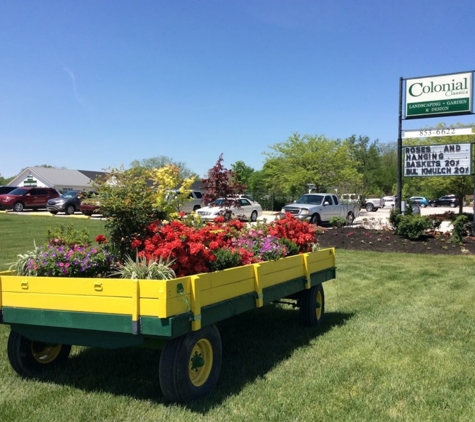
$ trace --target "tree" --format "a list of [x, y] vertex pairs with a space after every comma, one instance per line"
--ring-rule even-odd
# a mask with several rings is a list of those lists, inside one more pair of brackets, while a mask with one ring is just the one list
[[344, 141], [348, 143], [351, 157], [356, 164], [356, 168], [358, 172], [362, 177], [362, 188], [354, 193], [362, 193], [366, 195], [370, 193], [375, 193], [379, 191], [378, 181], [381, 169], [381, 150], [378, 144], [378, 140], [371, 142], [370, 141], [369, 137], [352, 135]]
[[236, 161], [235, 163], [231, 165], [232, 170], [237, 182], [238, 183], [247, 187], [248, 187], [250, 178], [253, 173], [254, 173], [254, 169], [248, 166], [242, 161]]
[[170, 158], [166, 156], [158, 156], [154, 157], [140, 160], [135, 160], [130, 163], [131, 168], [142, 167], [148, 169], [157, 169], [165, 167], [170, 165], [178, 167], [180, 170], [180, 178], [184, 179], [191, 178], [198, 179], [198, 175], [191, 170], [187, 168], [186, 164], [182, 162], [176, 162]]
[[315, 185], [315, 190], [323, 192], [333, 189], [351, 191], [362, 184], [362, 177], [357, 170], [358, 162], [353, 160], [348, 142], [330, 139], [323, 136], [300, 135], [296, 133], [288, 138], [285, 142], [274, 144], [271, 148], [276, 152], [264, 154], [269, 158], [265, 164], [267, 177], [273, 179], [273, 183], [281, 186], [287, 193], [300, 192], [307, 189], [306, 185], [310, 183]]
[[207, 204], [214, 201], [219, 198], [228, 198], [234, 195], [243, 193], [245, 187], [237, 182], [236, 178], [232, 170], [226, 169], [223, 165], [223, 154], [221, 154], [214, 167], [211, 168], [208, 172], [208, 178], [202, 179], [205, 192], [203, 196], [204, 202]]

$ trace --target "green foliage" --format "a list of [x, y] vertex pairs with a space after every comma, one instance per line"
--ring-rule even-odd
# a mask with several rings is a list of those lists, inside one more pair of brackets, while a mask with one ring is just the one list
[[424, 235], [425, 231], [433, 228], [431, 220], [427, 217], [423, 216], [405, 215], [401, 215], [401, 216], [397, 224], [396, 232], [397, 234], [413, 240], [417, 239], [423, 235]]
[[274, 184], [279, 186], [284, 191], [288, 193], [301, 192], [306, 190], [306, 183], [314, 183], [317, 191], [324, 192], [331, 187], [345, 187], [345, 191], [355, 191], [352, 187], [360, 186], [362, 178], [357, 169], [357, 163], [351, 155], [349, 144], [340, 140], [329, 139], [323, 136], [300, 135], [296, 133], [283, 142], [270, 146], [274, 153], [266, 153], [269, 159], [265, 168], [267, 178], [272, 179]]
[[192, 178], [197, 180], [198, 178], [197, 174], [187, 168], [186, 164], [182, 162], [177, 162], [169, 157], [165, 156], [157, 156], [149, 158], [140, 160], [135, 160], [131, 162], [130, 166], [138, 168], [141, 167], [150, 170], [154, 169], [158, 169], [169, 166], [177, 166], [180, 170], [180, 179]]
[[61, 223], [54, 228], [48, 227], [46, 231], [46, 236], [47, 242], [51, 244], [71, 246], [77, 245], [86, 245], [90, 244], [90, 239], [88, 230], [85, 228], [79, 231], [74, 228], [73, 224], [69, 223], [66, 227], [63, 223]]
[[471, 233], [472, 226], [471, 223], [466, 215], [460, 215], [453, 221], [453, 227], [451, 236], [450, 241], [453, 243], [462, 243], [463, 237]]
[[347, 220], [345, 218], [334, 216], [329, 219], [329, 224], [333, 227], [337, 227], [339, 228], [344, 226], [347, 224]]
[[280, 239], [281, 243], [285, 246], [288, 252], [288, 256], [290, 256], [297, 255], [299, 252], [299, 246], [295, 243], [293, 242], [289, 239], [284, 237]]
[[400, 209], [396, 208], [394, 208], [390, 210], [389, 221], [393, 227], [397, 230], [398, 227], [403, 216], [401, 213]]
[[130, 246], [133, 239], [145, 232], [146, 228], [151, 222], [168, 217], [167, 213], [155, 206], [156, 199], [154, 185], [150, 183], [151, 172], [141, 167], [135, 167], [128, 170], [118, 169], [111, 169], [106, 178], [98, 183], [96, 187], [100, 198], [100, 206], [102, 213], [107, 219], [105, 225], [109, 235], [109, 242], [114, 248], [113, 252], [120, 258], [124, 259], [128, 256], [136, 256]]
[[27, 253], [18, 254], [16, 262], [10, 263], [9, 270], [14, 272], [18, 275], [23, 275], [27, 276], [31, 274], [29, 267], [29, 263], [33, 260], [37, 260], [40, 256], [42, 249], [36, 245], [34, 241], [34, 249], [26, 252]]
[[112, 272], [111, 276], [119, 276], [124, 279], [142, 279], [165, 280], [169, 280], [176, 277], [174, 270], [170, 268], [174, 261], [163, 260], [161, 257], [159, 260], [151, 260], [147, 261], [146, 257], [140, 258], [136, 257], [135, 261], [132, 257], [127, 256], [124, 262], [118, 264], [116, 269]]
[[254, 169], [248, 166], [242, 161], [236, 161], [235, 163], [231, 165], [234, 177], [237, 183], [244, 186], [249, 187], [249, 182], [251, 177], [254, 172]]
[[216, 257], [216, 261], [210, 263], [210, 271], [217, 271], [238, 266], [239, 266], [241, 261], [241, 257], [239, 253], [230, 249], [219, 249], [214, 252], [214, 254]]

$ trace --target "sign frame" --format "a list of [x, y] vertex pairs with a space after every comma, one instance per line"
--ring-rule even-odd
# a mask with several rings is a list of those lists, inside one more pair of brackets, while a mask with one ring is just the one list
[[469, 176], [473, 174], [473, 162], [472, 157], [473, 143], [455, 143], [453, 144], [415, 145], [410, 145], [404, 146], [402, 152], [404, 159], [404, 177], [430, 177]]
[[469, 114], [473, 114], [473, 72], [461, 72], [451, 74], [405, 79], [405, 119], [427, 118], [445, 116], [451, 116]]

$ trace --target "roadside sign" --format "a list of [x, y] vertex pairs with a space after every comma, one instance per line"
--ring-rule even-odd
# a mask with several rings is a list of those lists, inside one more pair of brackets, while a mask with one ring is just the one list
[[408, 177], [427, 176], [464, 176], [472, 174], [472, 144], [468, 143], [461, 143], [459, 144], [408, 146], [403, 147], [404, 169], [404, 176]]
[[425, 138], [432, 137], [449, 136], [470, 135], [475, 134], [470, 126], [463, 128], [453, 128], [431, 129], [421, 129], [407, 130], [403, 131], [403, 139], [414, 138]]
[[472, 80], [473, 72], [419, 78], [406, 80], [406, 119], [417, 118], [423, 118], [447, 115], [467, 114], [472, 112]]

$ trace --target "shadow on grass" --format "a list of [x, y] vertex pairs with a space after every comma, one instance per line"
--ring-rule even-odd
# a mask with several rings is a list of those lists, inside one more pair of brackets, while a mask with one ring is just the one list
[[[290, 356], [297, 349], [308, 344], [334, 327], [343, 325], [353, 315], [346, 313], [326, 313], [324, 323], [319, 327], [303, 327], [297, 324], [299, 311], [286, 306], [270, 305], [260, 309], [253, 310], [217, 324], [223, 342], [223, 357], [221, 371], [217, 386], [210, 395], [203, 399], [184, 405], [190, 410], [202, 414], [217, 406], [231, 395], [239, 393], [245, 385], [265, 376], [271, 369]], [[158, 378], [160, 351], [132, 348], [112, 350], [76, 347], [66, 365], [41, 373], [37, 380], [56, 383], [91, 392], [101, 392], [132, 397], [139, 400], [149, 400], [157, 403], [165, 403], [160, 387]]]

